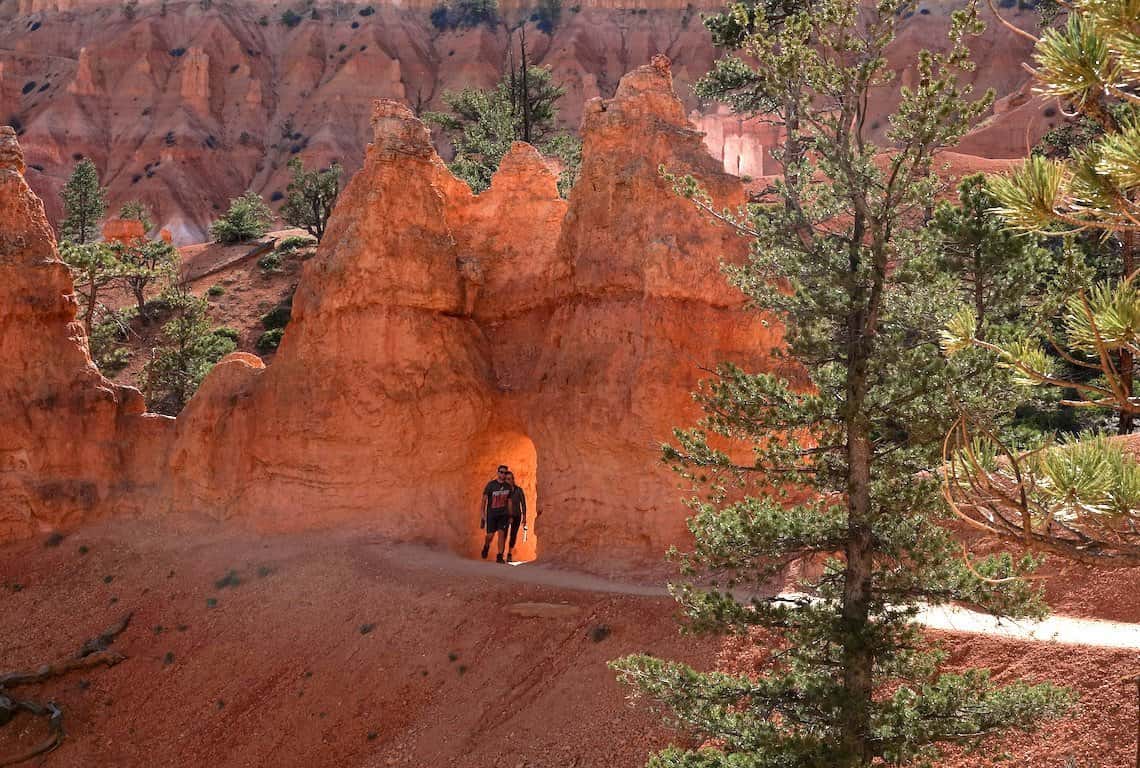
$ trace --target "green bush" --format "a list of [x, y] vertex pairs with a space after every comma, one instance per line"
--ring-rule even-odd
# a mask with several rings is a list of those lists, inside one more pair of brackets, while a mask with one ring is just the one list
[[303, 17], [295, 12], [291, 8], [282, 13], [280, 19], [281, 23], [289, 28], [293, 28], [300, 24], [303, 19]]
[[291, 318], [291, 305], [287, 304], [283, 304], [274, 308], [261, 317], [261, 322], [264, 328], [271, 329], [284, 328], [289, 322]]
[[311, 236], [305, 235], [299, 236], [296, 235], [283, 238], [278, 244], [276, 248], [277, 252], [290, 252], [298, 248], [311, 246], [316, 244], [317, 240]]
[[214, 297], [219, 297], [225, 294], [226, 291], [223, 285], [218, 284], [214, 284], [207, 289], [207, 295]]
[[207, 302], [203, 299], [184, 294], [172, 293], [167, 296], [174, 316], [163, 326], [161, 334], [142, 375], [142, 387], [152, 411], [169, 415], [177, 415], [216, 362], [237, 348], [234, 340], [210, 327]]
[[448, 0], [434, 7], [430, 13], [430, 20], [434, 27], [441, 30], [472, 28], [484, 23], [491, 27], [498, 23], [498, 5], [497, 0]]
[[240, 339], [240, 333], [238, 330], [228, 326], [223, 326], [213, 330], [213, 334], [217, 337], [231, 341], [236, 345]]
[[226, 213], [219, 219], [211, 224], [210, 230], [212, 235], [218, 242], [228, 244], [241, 242], [264, 236], [273, 220], [273, 214], [258, 194], [248, 191], [239, 197], [232, 200]]
[[133, 353], [128, 347], [115, 345], [107, 348], [98, 353], [93, 352], [96, 364], [102, 373], [113, 375], [124, 369], [129, 363]]
[[268, 272], [280, 270], [282, 262], [282, 254], [278, 251], [272, 251], [259, 258], [257, 264], [263, 270]]
[[284, 333], [284, 328], [274, 328], [263, 333], [256, 342], [256, 346], [257, 350], [263, 353], [274, 351], [278, 348]]

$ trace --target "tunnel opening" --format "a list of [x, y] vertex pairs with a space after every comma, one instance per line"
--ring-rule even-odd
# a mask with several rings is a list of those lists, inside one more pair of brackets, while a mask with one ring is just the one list
[[[507, 466], [513, 474], [517, 485], [522, 488], [526, 505], [526, 531], [519, 525], [513, 547], [510, 542], [510, 531], [506, 536], [506, 549], [512, 556], [510, 560], [512, 565], [520, 565], [538, 560], [539, 548], [536, 521], [538, 509], [538, 465], [537, 454], [533, 441], [525, 435], [515, 434], [495, 436], [489, 449], [483, 453], [483, 459], [480, 464], [481, 480], [478, 491], [480, 501], [486, 483], [495, 478], [495, 471], [500, 464]], [[472, 520], [469, 552], [477, 559], [485, 540], [486, 531], [479, 529], [479, 519]], [[488, 561], [493, 563], [498, 549], [498, 539], [496, 535], [491, 541]]]

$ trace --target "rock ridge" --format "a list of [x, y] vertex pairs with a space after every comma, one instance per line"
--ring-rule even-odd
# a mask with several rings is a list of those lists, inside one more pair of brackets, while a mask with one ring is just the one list
[[[58, 261], [42, 210], [28, 214], [34, 197], [20, 178], [21, 195], [0, 197], [0, 220], [38, 227], [39, 266], [0, 256], [0, 269], [16, 269], [15, 282], [50, 299], [53, 309], [19, 317], [0, 302], [0, 336], [28, 366], [22, 376], [5, 378], [0, 425], [18, 424], [31, 403], [43, 401], [40, 427], [20, 433], [46, 460], [3, 475], [0, 502], [7, 509], [29, 483], [74, 482], [93, 489], [87, 507], [36, 507], [0, 531], [0, 539], [114, 513], [205, 514], [274, 530], [363, 522], [394, 538], [431, 541], [469, 552], [479, 538], [476, 504], [494, 465], [510, 463], [530, 492], [544, 557], [602, 562], [656, 561], [667, 546], [683, 540], [685, 509], [653, 446], [698, 416], [690, 395], [704, 366], [731, 359], [751, 369], [771, 369], [780, 329], [764, 324], [725, 283], [720, 264], [747, 258], [747, 243], [699, 215], [659, 174], [658, 166], [696, 175], [722, 206], [744, 202], [743, 185], [708, 154], [673, 90], [670, 61], [661, 55], [623, 77], [613, 100], [592, 102], [583, 122], [583, 174], [567, 201], [558, 196], [555, 175], [532, 146], [515, 143], [486, 192], [476, 196], [447, 170], [412, 110], [393, 100], [377, 100], [372, 109], [372, 139], [360, 170], [345, 187], [318, 252], [304, 265], [289, 324], [272, 366], [241, 352], [218, 363], [176, 421], [143, 414], [139, 393], [109, 385], [90, 364], [66, 270]], [[13, 141], [0, 134], [0, 158], [11, 157]], [[69, 447], [67, 462], [52, 442]]]

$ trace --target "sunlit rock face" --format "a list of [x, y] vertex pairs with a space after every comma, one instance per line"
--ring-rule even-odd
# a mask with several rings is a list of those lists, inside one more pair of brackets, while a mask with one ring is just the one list
[[139, 500], [152, 492], [160, 457], [154, 451], [171, 421], [144, 414], [145, 406], [139, 391], [111, 384], [100, 375], [89, 356], [81, 323], [76, 322], [77, 305], [68, 268], [58, 259], [55, 238], [40, 201], [25, 183], [23, 156], [11, 127], [0, 127], [0, 540], [30, 535], [46, 528], [68, 525], [112, 512], [138, 510]]
[[[179, 245], [206, 239], [208, 225], [233, 197], [251, 188], [269, 199], [286, 189], [289, 159], [300, 156], [310, 168], [339, 160], [351, 174], [359, 169], [371, 136], [370, 111], [374, 98], [399, 100], [417, 111], [442, 108], [445, 90], [492, 85], [502, 72], [508, 43], [502, 25], [441, 32], [429, 20], [435, 0], [369, 3], [368, 8], [335, 4], [304, 15], [294, 27], [282, 23], [283, 6], [260, 0], [219, 3], [111, 2], [104, 0], [21, 0], [0, 5], [0, 123], [18, 124], [29, 167], [27, 178], [56, 223], [60, 214], [59, 192], [78, 155], [92, 158], [98, 165], [114, 211], [126, 200], [142, 199]], [[660, 51], [670, 56], [678, 94], [688, 111], [695, 111], [709, 150], [730, 173], [759, 177], [779, 172], [769, 153], [779, 138], [778, 126], [741, 118], [696, 98], [692, 86], [718, 56], [700, 17], [724, 6], [715, 0], [606, 0], [566, 3], [550, 35], [528, 26], [529, 55], [567, 89], [559, 104], [563, 127], [576, 131], [589, 99], [614, 95], [621, 75]], [[992, 87], [999, 99], [1016, 94], [1029, 77], [1021, 68], [1030, 44], [994, 21], [983, 7], [989, 28], [974, 44], [978, 67], [965, 75], [979, 94]], [[897, 83], [912, 83], [918, 49], [945, 49], [949, 12], [962, 6], [960, 0], [929, 0], [900, 22], [899, 38], [887, 55]], [[1063, 118], [1037, 99], [1031, 106], [1000, 115], [971, 150], [997, 157], [1021, 156], [1040, 133]], [[897, 88], [885, 87], [872, 100], [868, 130], [880, 141], [889, 127], [884, 115], [897, 104]], [[1009, 19], [1032, 29], [1036, 11], [1009, 9]], [[523, 13], [523, 3], [501, 2], [504, 18]]]
[[555, 174], [531, 146], [515, 144], [486, 192], [476, 196], [446, 169], [424, 125], [398, 100], [375, 101], [363, 165], [345, 188], [317, 254], [304, 265], [289, 326], [271, 367], [250, 354], [233, 354], [216, 367], [176, 421], [147, 415], [136, 391], [110, 386], [90, 363], [71, 288], [40, 205], [19, 174], [20, 155], [10, 131], [0, 147], [0, 213], [7, 224], [0, 252], [0, 361], [0, 432], [4, 462], [0, 485], [4, 538], [117, 511], [200, 514], [276, 530], [348, 523], [365, 524], [390, 537], [433, 541], [470, 553], [478, 539], [478, 493], [499, 463], [511, 464], [527, 489], [543, 556], [596, 563], [655, 561], [669, 544], [685, 542], [683, 492], [658, 459], [658, 445], [699, 416], [690, 395], [706, 368], [730, 359], [751, 370], [774, 370], [782, 330], [744, 308], [741, 295], [726, 284], [721, 266], [747, 258], [747, 241], [704, 217], [673, 191], [659, 169], [696, 176], [719, 208], [744, 202], [743, 183], [712, 156], [676, 93], [669, 59], [660, 55], [621, 78], [612, 99], [593, 98], [584, 106], [582, 176], [566, 201], [558, 196]]

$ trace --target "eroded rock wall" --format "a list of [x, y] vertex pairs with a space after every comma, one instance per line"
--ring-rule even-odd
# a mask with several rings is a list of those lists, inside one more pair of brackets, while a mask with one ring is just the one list
[[[771, 367], [780, 332], [743, 308], [741, 295], [726, 285], [720, 264], [744, 259], [747, 241], [706, 220], [673, 193], [658, 166], [697, 176], [720, 206], [744, 202], [742, 184], [707, 153], [674, 91], [668, 58], [661, 56], [623, 77], [612, 100], [593, 99], [585, 108], [583, 173], [568, 202], [558, 197], [555, 175], [532, 147], [519, 143], [506, 156], [488, 191], [476, 197], [450, 174], [433, 148], [427, 129], [406, 107], [390, 99], [376, 102], [364, 166], [345, 189], [317, 254], [304, 267], [287, 332], [271, 367], [249, 354], [230, 355], [211, 372], [179, 418], [149, 437], [136, 437], [136, 422], [147, 422], [138, 393], [109, 386], [95, 371], [87, 355], [66, 269], [58, 262], [40, 207], [17, 173], [11, 184], [34, 215], [6, 202], [8, 213], [38, 228], [31, 257], [5, 245], [4, 259], [16, 285], [33, 287], [43, 306], [5, 316], [3, 344], [25, 363], [18, 376], [5, 376], [0, 424], [19, 425], [25, 411], [40, 414], [24, 433], [46, 458], [23, 469], [25, 484], [95, 476], [100, 511], [128, 507], [247, 520], [270, 530], [362, 522], [394, 537], [430, 540], [473, 552], [480, 490], [500, 461], [515, 464], [536, 493], [543, 554], [566, 559], [656, 560], [668, 545], [682, 540], [685, 511], [673, 478], [658, 462], [658, 444], [698, 416], [690, 395], [705, 367], [730, 359], [754, 369]], [[29, 512], [41, 525], [68, 524], [79, 515], [51, 510]], [[82, 451], [59, 435], [94, 437]], [[4, 504], [20, 497], [8, 484]], [[150, 464], [135, 458], [142, 445]]]
[[165, 430], [173, 426], [172, 420], [146, 414], [143, 398], [136, 389], [114, 385], [101, 376], [89, 356], [82, 325], [76, 321], [77, 304], [69, 271], [57, 256], [55, 239], [41, 203], [24, 181], [24, 162], [12, 128], [0, 126], [0, 540], [30, 535], [47, 528], [67, 525], [114, 512], [136, 510], [154, 493]]
[[[371, 135], [368, 118], [372, 98], [392, 98], [419, 109], [441, 109], [444, 90], [491, 85], [504, 69], [508, 42], [502, 26], [440, 31], [430, 23], [431, 1], [316, 4], [292, 27], [281, 22], [285, 7], [260, 0], [110, 2], [106, 0], [8, 0], [0, 3], [0, 123], [18, 124], [29, 165], [28, 180], [47, 205], [50, 221], [59, 219], [59, 191], [79, 154], [96, 161], [114, 207], [129, 199], [143, 199], [180, 244], [200, 241], [229, 199], [251, 188], [269, 199], [286, 190], [288, 160], [300, 155], [309, 167], [339, 159], [350, 173], [358, 170]], [[713, 0], [603, 0], [565, 4], [549, 35], [530, 23], [527, 37], [532, 61], [552, 68], [554, 79], [567, 90], [559, 105], [565, 128], [576, 129], [588, 99], [613, 96], [621, 75], [659, 51], [670, 56], [680, 98], [698, 113], [708, 148], [730, 172], [758, 177], [779, 171], [768, 153], [779, 137], [774, 126], [743, 120], [697, 100], [691, 87], [717, 56], [700, 16], [723, 5]], [[1014, 94], [1029, 78], [1021, 67], [1030, 44], [994, 21], [983, 7], [989, 28], [973, 45], [978, 67], [965, 75], [979, 94], [992, 87], [999, 98]], [[900, 83], [913, 84], [918, 49], [945, 49], [949, 14], [961, 6], [961, 0], [924, 0], [913, 15], [901, 21], [899, 38], [889, 51], [888, 64]], [[1037, 100], [993, 125], [973, 147], [997, 157], [1015, 157], [1062, 116]], [[870, 130], [883, 141], [898, 89], [884, 87], [871, 103]], [[1016, 8], [1004, 11], [1014, 23], [1035, 29], [1036, 11]], [[504, 18], [522, 19], [524, 4], [502, 3]]]

